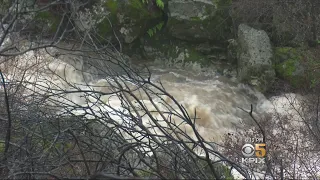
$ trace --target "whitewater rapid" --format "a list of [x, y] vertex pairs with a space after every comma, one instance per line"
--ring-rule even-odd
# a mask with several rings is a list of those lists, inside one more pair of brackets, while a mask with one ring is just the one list
[[[196, 122], [199, 132], [206, 140], [213, 141], [219, 141], [226, 133], [231, 132], [237, 128], [241, 128], [241, 124], [244, 122], [250, 123], [252, 121], [248, 114], [242, 110], [249, 110], [252, 103], [255, 113], [262, 114], [269, 110], [274, 108], [273, 104], [261, 93], [243, 84], [239, 83], [236, 79], [232, 79], [221, 76], [213, 72], [209, 73], [202, 70], [167, 68], [152, 65], [148, 67], [152, 73], [151, 81], [159, 85], [160, 80], [164, 88], [184, 106], [191, 115], [196, 110], [198, 120]], [[93, 95], [89, 97], [84, 97], [84, 93], [75, 91], [95, 91], [105, 93], [111, 93], [109, 77], [98, 77], [92, 75], [93, 71], [83, 72], [85, 64], [83, 60], [77, 56], [66, 56], [54, 57], [41, 50], [39, 51], [30, 51], [22, 55], [15, 58], [15, 61], [5, 64], [7, 82], [14, 82], [24, 78], [26, 93], [36, 91], [40, 94], [45, 93], [52, 95], [57, 93], [66, 94], [62, 97], [56, 96], [53, 97], [55, 101], [59, 101], [66, 106], [79, 105], [88, 106], [88, 100], [95, 104], [92, 108], [96, 108], [99, 113], [103, 113], [103, 109], [108, 112], [112, 111], [111, 107], [121, 111], [121, 102], [117, 96], [109, 95]], [[149, 108], [153, 108], [147, 97], [142, 95], [138, 98]], [[88, 113], [81, 109], [73, 110], [75, 114], [81, 115], [86, 114], [87, 118], [94, 118]], [[121, 121], [122, 115], [113, 114], [113, 118]], [[161, 104], [159, 98], [155, 96], [155, 101]], [[97, 104], [97, 98], [101, 102]]]

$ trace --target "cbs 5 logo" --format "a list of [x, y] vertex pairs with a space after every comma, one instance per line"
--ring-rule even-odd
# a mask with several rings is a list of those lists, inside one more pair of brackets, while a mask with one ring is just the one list
[[260, 143], [262, 144], [255, 144], [255, 148], [253, 145], [249, 144], [245, 144], [242, 148], [242, 153], [244, 157], [252, 157], [255, 153], [255, 156], [261, 158], [266, 156], [266, 144], [264, 143]]

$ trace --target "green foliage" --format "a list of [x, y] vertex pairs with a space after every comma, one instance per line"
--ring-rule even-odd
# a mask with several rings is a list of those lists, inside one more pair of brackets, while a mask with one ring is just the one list
[[292, 76], [295, 70], [296, 63], [298, 63], [302, 57], [298, 54], [296, 49], [289, 47], [280, 47], [275, 50], [275, 56], [276, 62], [278, 65], [277, 69], [276, 70], [284, 77]]
[[[119, 5], [117, 1], [115, 0], [107, 0], [103, 5], [110, 13], [107, 18], [105, 18], [100, 22], [97, 25], [97, 31], [100, 37], [99, 38], [100, 41], [104, 42], [106, 37], [110, 36], [112, 33], [112, 27], [113, 23], [115, 25], [116, 20], [117, 22], [117, 14], [119, 7]], [[96, 19], [99, 19], [100, 14], [96, 14]], [[111, 23], [110, 25], [110, 21]]]
[[278, 76], [291, 82], [291, 84], [295, 86], [299, 86], [300, 82], [301, 81], [302, 81], [301, 77], [298, 77], [295, 73], [300, 62], [302, 58], [297, 51], [297, 49], [289, 47], [279, 47], [281, 48], [276, 48], [275, 53], [275, 62], [276, 64], [275, 69]]
[[[154, 35], [155, 34], [162, 29], [163, 25], [164, 25], [164, 21], [159, 22], [157, 25], [156, 25], [153, 27], [149, 29], [148, 28], [147, 34], [148, 32], [149, 37], [153, 37]], [[162, 10], [164, 9], [164, 2], [161, 0], [155, 0], [157, 7]], [[140, 1], [144, 4], [148, 4], [149, 2], [149, 0], [142, 0]]]
[[318, 80], [314, 78], [315, 79], [311, 79], [310, 89], [311, 88], [317, 87], [315, 86], [318, 84]]
[[126, 14], [134, 19], [139, 21], [142, 20], [149, 19], [157, 17], [159, 17], [159, 13], [152, 12], [149, 12], [148, 7], [145, 5], [147, 4], [146, 1], [144, 1], [145, 3], [142, 2], [142, 0], [130, 0], [130, 7], [126, 10]]
[[[112, 19], [116, 19], [113, 17], [116, 17], [118, 12], [133, 19], [138, 20], [138, 21], [144, 19], [149, 18], [157, 15], [158, 14], [150, 13], [149, 12], [146, 5], [148, 1], [146, 0], [130, 0], [130, 3], [126, 4], [126, 5], [121, 2], [114, 0], [108, 0], [104, 5], [107, 9], [107, 10], [111, 12], [111, 15], [110, 15]], [[123, 6], [124, 7], [127, 9], [124, 11], [122, 11]]]
[[105, 5], [111, 13], [114, 13], [112, 14], [116, 13], [116, 12], [118, 8], [117, 2], [114, 0], [107, 0], [105, 3]]
[[275, 51], [275, 69], [277, 73], [278, 77], [282, 78], [285, 80], [289, 81], [292, 86], [296, 88], [304, 87], [307, 88], [313, 88], [319, 86], [320, 82], [320, 65], [318, 60], [319, 52], [315, 49], [294, 48], [290, 47], [278, 47]]
[[97, 30], [99, 34], [100, 35], [104, 37], [105, 37], [112, 32], [112, 27], [111, 27], [109, 22], [108, 19], [105, 19], [97, 25]]
[[161, 30], [164, 24], [164, 21], [161, 21], [161, 22], [157, 24], [157, 25], [152, 28], [150, 28], [147, 32], [150, 37], [151, 37], [157, 32]]
[[[140, 34], [147, 30], [144, 28], [148, 27], [148, 23], [152, 23], [151, 19], [152, 20], [156, 19], [160, 19], [162, 15], [162, 11], [153, 11], [151, 12], [148, 8], [146, 4], [150, 3], [149, 0], [130, 0], [127, 4], [121, 1], [113, 0], [107, 0], [103, 5], [110, 13], [107, 18], [104, 19], [97, 24], [97, 30], [100, 36], [104, 38], [113, 36], [112, 28], [118, 29], [126, 25], [130, 24], [128, 27], [132, 34]], [[161, 30], [164, 23], [161, 18], [158, 23], [158, 24], [151, 28], [147, 31], [150, 37], [154, 35], [157, 32]], [[162, 1], [158, 3], [161, 8]], [[118, 18], [123, 18], [120, 22]], [[123, 16], [118, 16], [119, 13]], [[122, 10], [125, 8], [125, 11]], [[111, 21], [112, 26], [110, 24]]]
[[156, 3], [159, 8], [163, 10], [164, 8], [164, 2], [161, 0], [156, 0]]
[[[162, 10], [164, 9], [164, 2], [161, 0], [155, 0], [157, 7]], [[149, 2], [149, 0], [142, 0], [140, 1], [144, 4], [148, 4]]]
[[295, 68], [297, 61], [293, 60], [295, 59], [291, 59], [289, 60], [284, 63], [283, 64], [283, 70], [284, 70], [283, 74], [286, 76], [291, 76], [293, 75], [295, 70], [296, 70], [296, 66]]
[[131, 3], [132, 7], [136, 9], [141, 10], [146, 9], [146, 7], [147, 6], [143, 5], [148, 3], [148, 0], [141, 0], [143, 1], [136, 0], [132, 0]]

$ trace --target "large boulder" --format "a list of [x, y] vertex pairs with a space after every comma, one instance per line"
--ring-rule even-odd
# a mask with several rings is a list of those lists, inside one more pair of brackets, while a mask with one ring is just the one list
[[273, 56], [272, 49], [269, 38], [266, 32], [262, 30], [257, 30], [243, 24], [240, 24], [238, 30], [238, 50], [237, 54], [238, 58], [238, 75], [240, 80], [246, 83], [248, 83], [256, 87], [259, 91], [265, 92], [270, 86], [274, 81], [275, 75], [275, 71], [272, 64], [272, 60]]
[[168, 0], [168, 20], [167, 27], [170, 34], [175, 37], [183, 40], [194, 41], [209, 41], [207, 40], [217, 41], [224, 40], [228, 38], [230, 34], [230, 23], [227, 17], [228, 13], [227, 8], [232, 2], [229, 0], [214, 0], [216, 1], [208, 0]]

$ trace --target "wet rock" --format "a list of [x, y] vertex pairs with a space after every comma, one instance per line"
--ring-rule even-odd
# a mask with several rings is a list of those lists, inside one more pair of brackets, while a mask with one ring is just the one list
[[259, 90], [263, 92], [267, 90], [274, 81], [275, 75], [275, 71], [272, 65], [272, 59], [273, 55], [269, 37], [265, 31], [261, 30], [257, 30], [243, 24], [241, 24], [238, 29], [238, 50], [237, 54], [238, 58], [238, 76], [240, 80], [246, 83], [250, 84], [255, 87]]

